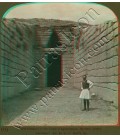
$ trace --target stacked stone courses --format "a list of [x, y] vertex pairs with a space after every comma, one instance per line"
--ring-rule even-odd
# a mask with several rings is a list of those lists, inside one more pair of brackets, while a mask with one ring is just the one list
[[[110, 22], [106, 22], [103, 24], [97, 25], [95, 26], [91, 26], [83, 30], [82, 31], [84, 39], [83, 46], [79, 45], [79, 50], [76, 50], [74, 56], [75, 54], [75, 63], [73, 64], [76, 64], [83, 59], [85, 60], [84, 65], [83, 67], [82, 65], [75, 75], [74, 87], [79, 88], [80, 88], [80, 84], [82, 80], [82, 76], [85, 74], [87, 74], [89, 79], [94, 82], [94, 86], [91, 90], [91, 92], [95, 93], [101, 97], [105, 100], [112, 101], [115, 103], [113, 104], [117, 104], [118, 94], [118, 47], [119, 44], [118, 39], [118, 23], [115, 21], [108, 21]], [[85, 33], [85, 37], [84, 35]]]

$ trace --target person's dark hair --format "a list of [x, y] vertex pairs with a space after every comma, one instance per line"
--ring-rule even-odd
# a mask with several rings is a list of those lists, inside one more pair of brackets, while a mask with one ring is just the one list
[[83, 80], [86, 80], [87, 76], [85, 74], [83, 77]]
[[83, 75], [83, 78], [87, 78], [87, 76], [85, 75]]

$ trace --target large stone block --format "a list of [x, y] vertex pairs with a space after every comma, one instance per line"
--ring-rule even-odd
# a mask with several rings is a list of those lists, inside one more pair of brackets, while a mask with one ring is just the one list
[[117, 27], [114, 31], [113, 29], [113, 36], [117, 36], [119, 32], [118, 33], [118, 29]]
[[113, 105], [118, 106], [118, 91], [114, 91], [106, 88], [96, 87], [95, 86], [91, 89], [91, 93], [94, 92], [95, 93], [101, 98], [106, 101], [111, 102], [113, 101]]
[[107, 73], [108, 72], [104, 69], [97, 69], [96, 71], [94, 70], [89, 71], [89, 75], [101, 76], [105, 76]]
[[106, 51], [106, 54], [107, 58], [111, 58], [111, 57], [119, 55], [118, 54], [118, 47], [112, 47], [112, 48]]
[[113, 29], [118, 28], [118, 22], [116, 21], [113, 25]]
[[107, 68], [107, 74], [110, 76], [118, 75], [118, 66], [110, 68]]
[[118, 65], [118, 56], [113, 56], [112, 58], [105, 60], [105, 64], [106, 64], [108, 68], [110, 68]]

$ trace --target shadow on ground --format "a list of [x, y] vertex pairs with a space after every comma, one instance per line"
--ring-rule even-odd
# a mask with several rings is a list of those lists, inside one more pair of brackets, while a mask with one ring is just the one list
[[2, 105], [3, 109], [2, 108], [3, 114], [3, 118], [2, 122], [4, 122], [1, 124], [5, 125], [9, 124], [9, 123], [21, 114], [32, 105], [34, 104], [44, 97], [48, 91], [48, 89], [44, 89], [46, 90], [38, 90], [30, 91], [23, 93], [22, 93], [18, 96], [12, 97], [14, 98], [10, 98], [7, 100], [3, 101]]

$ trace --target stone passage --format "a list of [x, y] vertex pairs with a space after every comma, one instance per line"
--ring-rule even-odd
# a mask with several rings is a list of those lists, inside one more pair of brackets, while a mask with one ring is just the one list
[[[99, 25], [87, 25], [86, 28], [80, 28], [77, 23], [69, 21], [52, 20], [38, 19], [31, 19], [27, 20], [23, 19], [14, 19], [10, 20], [8, 19], [4, 19], [2, 25], [1, 32], [1, 56], [0, 60], [1, 68], [1, 77], [0, 84], [1, 82], [2, 99], [6, 99], [13, 96], [25, 91], [29, 91], [38, 88], [45, 88], [47, 85], [46, 81], [47, 77], [46, 73], [47, 74], [50, 63], [47, 59], [51, 53], [55, 54], [59, 54], [61, 57], [61, 66], [61, 73], [60, 71], [61, 77], [60, 82], [65, 88], [74, 87], [80, 90], [80, 84], [82, 80], [83, 75], [87, 74], [89, 79], [94, 82], [94, 86], [90, 91], [95, 93], [105, 100], [111, 101], [117, 106], [118, 92], [118, 30], [118, 25], [117, 21], [109, 21]], [[19, 74], [19, 79], [15, 79], [17, 74]], [[57, 46], [52, 45], [53, 40]], [[53, 55], [52, 58], [56, 58]]]

